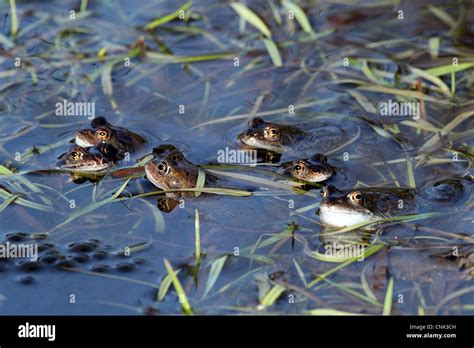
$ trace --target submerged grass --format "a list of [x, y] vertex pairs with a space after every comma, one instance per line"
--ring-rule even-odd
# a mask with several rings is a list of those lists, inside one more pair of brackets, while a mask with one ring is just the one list
[[236, 2], [229, 4], [242, 18], [260, 31], [264, 35], [268, 38], [271, 38], [272, 36], [271, 32], [263, 20], [253, 11], [243, 4]]
[[17, 36], [19, 29], [19, 21], [17, 13], [16, 2], [15, 0], [9, 0], [10, 7], [11, 25], [11, 34], [12, 38], [15, 38]]
[[388, 284], [386, 292], [385, 300], [384, 301], [383, 310], [382, 314], [385, 315], [391, 315], [392, 311], [393, 291], [393, 287], [394, 281], [393, 277], [391, 277]]
[[204, 293], [201, 299], [205, 299], [217, 281], [218, 278], [221, 273], [221, 272], [228, 257], [227, 255], [224, 255], [212, 261], [210, 268], [209, 273], [208, 279], [206, 284]]
[[152, 30], [158, 27], [159, 26], [169, 22], [176, 19], [192, 6], [192, 1], [188, 1], [187, 3], [182, 6], [177, 10], [169, 14], [162, 17], [158, 18], [147, 24], [144, 28], [146, 30]]
[[184, 314], [189, 315], [193, 314], [193, 312], [183, 288], [178, 278], [177, 277], [176, 273], [167, 259], [164, 259], [163, 261], [169, 276], [170, 276], [172, 282], [177, 294], [178, 294], [179, 300], [183, 309]]
[[[0, 79], [18, 78], [0, 86], [1, 111], [9, 108], [10, 90], [21, 95], [21, 79], [34, 86], [41, 82], [41, 69], [66, 67], [68, 88], [44, 92], [49, 103], [60, 95], [79, 99], [93, 94], [84, 87], [100, 82], [98, 91], [110, 101], [110, 107], [120, 117], [127, 113], [119, 96], [123, 95], [120, 72], [125, 58], [135, 59], [125, 85], [136, 103], [137, 114], [149, 114], [161, 121], [165, 117], [174, 118], [175, 106], [185, 102], [187, 110], [197, 111], [197, 117], [186, 118], [183, 124], [205, 139], [207, 128], [242, 122], [251, 116], [285, 122], [290, 119], [309, 123], [320, 118], [339, 120], [348, 114], [369, 114], [379, 137], [409, 136], [422, 144], [416, 153], [407, 153], [398, 158], [370, 160], [367, 166], [381, 184], [417, 186], [427, 166], [447, 165], [453, 161], [442, 157], [453, 152], [463, 155], [468, 164], [464, 174], [472, 168], [469, 127], [473, 113], [466, 92], [474, 82], [472, 78], [474, 63], [466, 59], [469, 54], [449, 45], [450, 37], [440, 32], [428, 41], [381, 35], [366, 42], [364, 36], [342, 51], [327, 44], [331, 41], [318, 40], [317, 53], [310, 46], [316, 46], [316, 39], [322, 39], [339, 30], [322, 12], [317, 21], [312, 10], [306, 11], [302, 1], [270, 1], [267, 10], [255, 5], [255, 10], [240, 2], [218, 4], [237, 14], [240, 29], [227, 33], [227, 28], [213, 31], [218, 25], [198, 3], [188, 2], [170, 13], [149, 16], [151, 5], [135, 9], [129, 18], [143, 18], [145, 14], [148, 23], [134, 23], [132, 40], [125, 34], [118, 43], [98, 34], [103, 28], [100, 24], [93, 28], [88, 21], [88, 0], [82, 0], [78, 17], [82, 25], [70, 29], [52, 26], [46, 38], [56, 43], [52, 50], [34, 58], [47, 63], [30, 63], [32, 67], [23, 78], [17, 75], [22, 69], [9, 69], [0, 73]], [[160, 284], [76, 269], [70, 271], [146, 285], [158, 290], [155, 298], [161, 307], [173, 284], [185, 314], [195, 313], [187, 297], [204, 313], [231, 310], [238, 313], [283, 313], [287, 302], [280, 300], [286, 291], [295, 291], [301, 311], [312, 315], [357, 315], [360, 309], [353, 304], [363, 303], [370, 313], [394, 314], [393, 304], [394, 284], [398, 278], [389, 277], [383, 304], [378, 301], [365, 272], [375, 265], [375, 257], [357, 267], [360, 257], [331, 257], [312, 250], [314, 238], [356, 233], [363, 227], [400, 222], [424, 232], [409, 241], [445, 245], [455, 241], [469, 243], [472, 239], [462, 234], [463, 229], [447, 231], [408, 222], [450, 215], [438, 212], [392, 217], [346, 227], [337, 231], [321, 231], [317, 219], [309, 217], [319, 205], [318, 191], [305, 191], [292, 185], [296, 182], [280, 182], [278, 174], [267, 169], [202, 165], [195, 188], [138, 193], [126, 185], [144, 175], [140, 165], [114, 170], [104, 182], [119, 180], [119, 187], [107, 193], [101, 185], [89, 183], [62, 191], [30, 179], [31, 172], [23, 168], [68, 145], [65, 140], [20, 151], [21, 161], [13, 162], [19, 169], [17, 172], [0, 165], [0, 213], [6, 214], [18, 205], [62, 220], [52, 229], [62, 238], [81, 231], [80, 218], [90, 223], [103, 222], [96, 216], [97, 210], [111, 203], [137, 198], [139, 203], [129, 209], [134, 218], [129, 233], [142, 230], [145, 213], [153, 217], [151, 229], [159, 239], [134, 245], [133, 250], [140, 250], [160, 243], [175, 248], [178, 244], [168, 227], [185, 214], [175, 212], [165, 216], [148, 197], [178, 191], [193, 192], [195, 197], [203, 193], [249, 198], [249, 205], [261, 201], [271, 219], [251, 230], [248, 226], [228, 226], [222, 221], [210, 222], [202, 209], [194, 211], [194, 245], [178, 245], [186, 250], [187, 266], [174, 270], [165, 258], [166, 271]], [[33, 119], [41, 124], [29, 123], [12, 135], [0, 132], [0, 156], [11, 159], [9, 143], [34, 134], [37, 128], [47, 131], [67, 131], [78, 125], [78, 121], [48, 124], [51, 111], [42, 112]], [[378, 122], [377, 102], [389, 98], [407, 102], [418, 101], [423, 109], [420, 119], [404, 119], [399, 122]], [[20, 29], [15, 0], [10, 0], [11, 39], [0, 34], [0, 41], [6, 50], [14, 49], [20, 52], [31, 48], [20, 39], [48, 20], [40, 11], [39, 20]], [[448, 304], [472, 292], [471, 286], [447, 294], [438, 304], [431, 305], [420, 287], [414, 308], [420, 314], [472, 309], [472, 305]], [[56, 203], [67, 204], [69, 195], [93, 191], [92, 201], [65, 217]], [[249, 183], [256, 189], [205, 187], [206, 172], [234, 181]], [[440, 7], [429, 6], [428, 11], [448, 27], [452, 36], [461, 19]], [[273, 203], [287, 205], [289, 195], [299, 206], [274, 219]], [[176, 91], [166, 76], [173, 76], [182, 82], [180, 73], [191, 81], [185, 89]], [[364, 243], [364, 259], [376, 254], [385, 245]], [[240, 258], [227, 252], [237, 233], [240, 247]], [[268, 269], [287, 270], [284, 280], [269, 278]], [[333, 150], [334, 158], [339, 160], [338, 151], [357, 143], [364, 135], [360, 134], [340, 148]], [[254, 102], [232, 103], [249, 91], [257, 96]], [[418, 65], [417, 57], [428, 54], [432, 57], [428, 69], [426, 64]], [[56, 178], [66, 172], [51, 170], [35, 173]], [[255, 288], [255, 275], [262, 283], [260, 297], [248, 288]], [[189, 277], [198, 275], [206, 280], [193, 288]], [[238, 57], [241, 65], [225, 76], [225, 71]], [[367, 162], [363, 155], [346, 164], [350, 167]], [[355, 272], [349, 275], [338, 271], [352, 265]], [[452, 54], [463, 58], [456, 66], [450, 60]], [[340, 66], [344, 56], [350, 57], [350, 67]], [[396, 51], [390, 58], [383, 49], [389, 46]], [[153, 90], [153, 99], [141, 99], [144, 93]], [[193, 91], [203, 90], [203, 98], [185, 99], [199, 94]], [[291, 115], [286, 104], [289, 99], [295, 108]], [[358, 24], [344, 23], [359, 33]], [[81, 68], [100, 63], [95, 70]], [[145, 104], [158, 105], [156, 109], [144, 108]], [[334, 105], [343, 105], [343, 111], [334, 110]], [[287, 20], [290, 10], [296, 21]], [[405, 68], [405, 58], [414, 61]], [[155, 79], [161, 84], [155, 89]], [[470, 221], [467, 213], [462, 219]]]
[[[307, 287], [310, 288], [314, 287], [315, 285], [324, 280], [329, 276], [335, 273], [341, 269], [346, 267], [351, 264], [357, 261], [361, 260], [360, 256], [356, 256], [342, 263], [330, 270], [325, 272], [322, 274], [317, 276], [314, 280], [309, 283]], [[384, 245], [374, 245], [363, 251], [365, 252], [364, 253], [364, 259], [374, 254], [384, 247], [382, 246]]]
[[195, 211], [195, 266], [198, 270], [201, 262], [201, 243], [200, 230], [200, 226], [199, 213], [197, 209]]
[[55, 231], [61, 228], [70, 223], [78, 218], [88, 214], [102, 207], [115, 201], [125, 189], [130, 179], [127, 179], [119, 188], [118, 190], [114, 190], [115, 192], [111, 197], [103, 199], [102, 201], [97, 201], [93, 200], [90, 204], [72, 213], [66, 220], [52, 228], [49, 232]]
[[[158, 302], [162, 302], [166, 296], [170, 287], [172, 283], [172, 277], [168, 273], [163, 279], [160, 284], [160, 286], [157, 295], [157, 300]], [[177, 277], [181, 270], [182, 269], [179, 269], [174, 272], [175, 277]]]

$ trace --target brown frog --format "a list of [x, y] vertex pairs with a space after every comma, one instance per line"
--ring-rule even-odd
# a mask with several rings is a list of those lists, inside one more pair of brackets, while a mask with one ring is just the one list
[[316, 128], [309, 129], [306, 125], [286, 125], [269, 122], [267, 122], [260, 118], [253, 118], [248, 123], [248, 129], [244, 132], [238, 135], [238, 140], [246, 146], [251, 148], [268, 150], [278, 153], [289, 152], [299, 153], [308, 151], [326, 153], [342, 145], [349, 140], [356, 127], [346, 129], [324, 122], [318, 123]]
[[[147, 163], [145, 167], [146, 178], [154, 185], [159, 188], [166, 191], [173, 191], [165, 193], [166, 197], [158, 201], [158, 207], [163, 211], [168, 212], [172, 210], [179, 204], [182, 199], [190, 198], [195, 196], [195, 191], [180, 191], [180, 189], [190, 189], [196, 187], [199, 173], [199, 167], [195, 165], [186, 159], [182, 152], [171, 145], [163, 145], [153, 150], [153, 152], [156, 158]], [[209, 175], [205, 175], [205, 186], [213, 184], [217, 181], [216, 177]]]
[[283, 172], [289, 174], [296, 179], [312, 183], [320, 182], [328, 180], [335, 172], [334, 168], [328, 164], [327, 157], [322, 154], [315, 154], [310, 158], [297, 160], [286, 162], [281, 165]]
[[72, 170], [78, 172], [98, 172], [106, 170], [113, 163], [113, 159], [103, 154], [100, 150], [93, 148], [87, 149], [79, 146], [75, 146], [68, 151], [69, 152], [63, 154], [59, 157], [56, 165], [58, 168]]
[[102, 149], [109, 157], [113, 157], [118, 160], [123, 159], [126, 153], [132, 153], [146, 142], [144, 138], [139, 135], [124, 128], [112, 125], [103, 117], [97, 117], [91, 121], [91, 128], [82, 129], [77, 132], [75, 136], [75, 141], [77, 145], [86, 148], [96, 146], [100, 144], [105, 145]]
[[320, 219], [326, 225], [337, 227], [344, 227], [384, 218], [427, 211], [444, 206], [449, 208], [454, 202], [458, 202], [465, 192], [466, 188], [462, 179], [448, 179], [428, 184], [418, 190], [410, 188], [396, 187], [372, 187], [344, 190], [340, 190], [331, 185], [323, 188], [322, 193], [322, 199], [319, 210]]

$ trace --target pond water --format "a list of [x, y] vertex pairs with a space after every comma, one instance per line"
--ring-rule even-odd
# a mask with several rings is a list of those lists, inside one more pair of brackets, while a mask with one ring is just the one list
[[[176, 291], [163, 260], [170, 261], [194, 314], [314, 314], [342, 312], [380, 314], [386, 310], [385, 297], [392, 296], [390, 314], [473, 314], [474, 232], [471, 194], [472, 180], [474, 93], [474, 7], [470, 1], [384, 2], [356, 1], [349, 5], [339, 1], [289, 3], [250, 1], [246, 4], [271, 31], [271, 41], [226, 2], [200, 0], [187, 7], [183, 1], [123, 1], [81, 2], [76, 1], [16, 2], [20, 30], [12, 35], [12, 15], [6, 16], [0, 34], [0, 233], [2, 242], [38, 246], [39, 261], [17, 258], [0, 259], [0, 314], [183, 314], [183, 295]], [[292, 124], [310, 130], [327, 121], [339, 129], [359, 129], [342, 148], [325, 151], [337, 174], [328, 181], [340, 189], [372, 187], [410, 187], [421, 191], [435, 180], [462, 179], [463, 197], [366, 230], [355, 230], [331, 235], [317, 216], [321, 184], [299, 191], [276, 176], [279, 162], [254, 166], [217, 163], [220, 151], [241, 149], [237, 138], [254, 116], [279, 124]], [[56, 169], [57, 157], [69, 150], [77, 130], [89, 127], [91, 116], [103, 116], [114, 125], [134, 131], [146, 139], [145, 145], [120, 162], [101, 180], [74, 180], [70, 174]], [[220, 179], [214, 184], [223, 194], [206, 194], [186, 199], [170, 213], [158, 210], [158, 195], [143, 195], [159, 190], [145, 179], [141, 159], [161, 144], [170, 144], [182, 151], [188, 160]], [[324, 255], [327, 241], [363, 248], [367, 255], [361, 260]], [[66, 102], [88, 104], [93, 114], [58, 115], [58, 103]], [[282, 160], [304, 158], [324, 145], [325, 137], [314, 139], [304, 155], [297, 150], [283, 155]], [[176, 11], [174, 19], [146, 28], [147, 24]], [[136, 168], [129, 180], [129, 170], [113, 176], [115, 169]], [[8, 3], [1, 3], [2, 13], [11, 13]], [[229, 188], [240, 191], [241, 196], [229, 195]], [[407, 108], [397, 113], [393, 105]]]

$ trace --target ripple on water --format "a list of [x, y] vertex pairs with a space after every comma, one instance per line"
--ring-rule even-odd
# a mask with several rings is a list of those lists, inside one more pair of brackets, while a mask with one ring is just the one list
[[[126, 67], [122, 65], [118, 64], [117, 64], [113, 66], [111, 73], [111, 81], [113, 86], [119, 86], [123, 84], [124, 83], [124, 79], [133, 69], [133, 67]], [[101, 63], [94, 63], [93, 65], [93, 69], [96, 70], [103, 68], [103, 64]], [[93, 82], [97, 85], [101, 85], [102, 83], [101, 79], [99, 78], [97, 79]]]
[[30, 285], [36, 282], [36, 278], [32, 276], [22, 276], [18, 278], [18, 283], [19, 283], [23, 285]]
[[260, 105], [263, 106], [268, 106], [274, 104], [278, 98], [278, 94], [276, 92], [272, 91], [257, 90], [253, 90], [246, 94], [245, 99], [247, 103], [253, 106], [255, 106], [260, 99]]
[[10, 99], [11, 98], [5, 98], [1, 100], [0, 101], [0, 113], [10, 113], [17, 108], [15, 101]]
[[69, 66], [63, 66], [52, 70], [50, 76], [53, 79], [59, 82], [67, 82], [71, 83], [73, 82], [69, 80], [70, 75], [70, 71], [71, 71]]
[[48, 88], [49, 84], [47, 79], [42, 77], [37, 77], [37, 79], [34, 83], [30, 78], [25, 78], [25, 81], [13, 91], [17, 95], [25, 95], [44, 91]]

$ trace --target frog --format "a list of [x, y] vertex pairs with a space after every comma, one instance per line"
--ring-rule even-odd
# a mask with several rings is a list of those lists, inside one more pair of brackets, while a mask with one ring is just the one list
[[93, 148], [84, 148], [80, 146], [74, 146], [67, 152], [59, 156], [56, 166], [61, 169], [66, 169], [78, 172], [99, 172], [104, 171], [110, 167], [113, 163], [113, 159], [104, 154], [101, 150], [95, 147]]
[[[342, 120], [336, 119], [321, 119], [317, 121], [300, 124], [282, 124], [265, 121], [258, 117], [248, 120], [247, 130], [237, 135], [237, 139], [241, 147], [248, 148], [267, 153], [258, 157], [263, 159], [261, 163], [276, 163], [276, 161], [285, 162], [296, 159], [310, 156], [315, 153], [321, 153], [327, 156], [331, 155], [342, 154], [345, 162], [350, 157], [365, 159], [369, 158], [375, 161], [385, 161], [391, 158], [396, 158], [412, 147], [408, 140], [384, 130], [382, 126], [371, 120], [361, 117], [348, 117]], [[272, 162], [266, 162], [267, 157], [271, 158]]]
[[349, 140], [354, 130], [354, 127], [347, 127], [344, 129], [328, 122], [319, 122], [316, 128], [311, 129], [306, 125], [299, 125], [279, 124], [271, 122], [266, 122], [262, 118], [256, 117], [248, 121], [248, 129], [237, 136], [238, 140], [246, 147], [270, 151], [277, 153], [292, 152], [299, 153], [307, 151], [326, 153], [342, 145]]
[[292, 176], [294, 178], [305, 182], [314, 183], [324, 182], [325, 181], [332, 177], [335, 172], [335, 168], [329, 164], [326, 156], [322, 154], [318, 153], [306, 159], [300, 159], [286, 162], [281, 164], [281, 171]]
[[427, 211], [432, 207], [448, 206], [460, 200], [464, 193], [465, 187], [463, 180], [453, 179], [446, 179], [427, 184], [418, 190], [410, 187], [368, 187], [345, 190], [340, 190], [332, 185], [328, 185], [321, 190], [322, 200], [317, 213], [324, 225], [335, 227], [339, 228], [396, 216]]
[[[197, 179], [199, 171], [198, 167], [186, 159], [181, 151], [176, 149], [170, 151], [164, 159], [156, 158], [147, 163], [145, 167], [146, 178], [154, 185], [159, 188], [165, 190], [176, 190], [182, 188], [192, 188], [196, 187]], [[174, 192], [166, 192], [166, 196], [171, 198], [178, 199], [192, 197], [195, 192], [179, 191]]]
[[[154, 159], [146, 163], [144, 167], [146, 179], [161, 190], [178, 190], [182, 188], [187, 189], [196, 187], [200, 168], [188, 160], [181, 151], [172, 145], [165, 144], [153, 149], [153, 153]], [[170, 192], [166, 192], [164, 198], [158, 199], [157, 206], [162, 211], [168, 213], [175, 209], [184, 199], [195, 197], [195, 192], [191, 191], [174, 191]], [[204, 186], [211, 185], [215, 185], [217, 178], [206, 173]]]
[[144, 144], [146, 143], [146, 140], [141, 136], [122, 127], [114, 126], [107, 121], [105, 117], [96, 117], [91, 122], [91, 128], [82, 129], [76, 132], [74, 141], [79, 146], [86, 148], [93, 147], [101, 144], [107, 146], [100, 148], [110, 157], [115, 157], [115, 159], [120, 160], [124, 158], [127, 153], [131, 153], [135, 151]]

